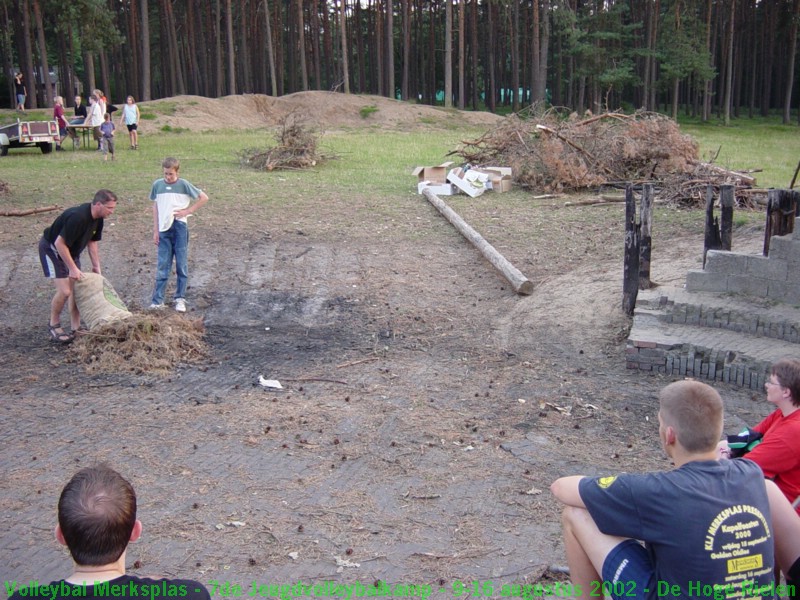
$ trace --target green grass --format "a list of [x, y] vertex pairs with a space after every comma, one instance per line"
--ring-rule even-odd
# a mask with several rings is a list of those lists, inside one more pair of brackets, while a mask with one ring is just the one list
[[379, 110], [377, 106], [373, 105], [368, 105], [362, 107], [359, 112], [361, 117], [365, 119], [371, 115]]
[[782, 125], [779, 117], [734, 119], [728, 127], [717, 121], [702, 123], [695, 121], [681, 121], [681, 130], [695, 138], [700, 143], [700, 155], [703, 160], [708, 160], [718, 154], [714, 162], [721, 167], [736, 170], [763, 170], [752, 174], [756, 178], [758, 187], [788, 188], [800, 157], [800, 130], [796, 124]]
[[[145, 199], [152, 181], [160, 176], [162, 158], [174, 155], [182, 160], [181, 175], [207, 191], [219, 207], [244, 201], [265, 207], [288, 207], [324, 203], [326, 198], [358, 198], [367, 213], [400, 216], [406, 200], [416, 200], [416, 179], [411, 173], [414, 167], [459, 160], [457, 156], [447, 156], [461, 140], [479, 137], [485, 130], [452, 127], [449, 119], [442, 119], [436, 127], [408, 132], [359, 129], [325, 134], [320, 141], [320, 152], [337, 157], [304, 171], [259, 172], [241, 167], [237, 153], [246, 148], [264, 148], [275, 144], [272, 130], [188, 132], [175, 136], [176, 130], [141, 133], [139, 151], [129, 151], [125, 130], [117, 132], [118, 157], [114, 163], [103, 163], [96, 154], [83, 149], [42, 155], [37, 148], [16, 149], [0, 159], [0, 178], [9, 185], [11, 193], [2, 198], [3, 205], [13, 209], [56, 203], [67, 206], [88, 200], [97, 189], [107, 187], [125, 199]], [[795, 126], [785, 127], [773, 121], [752, 120], [727, 128], [714, 124], [685, 123], [683, 130], [697, 138], [704, 153], [722, 146], [717, 164], [736, 169], [763, 168], [765, 172], [757, 174], [759, 186], [787, 186], [800, 155], [800, 137]], [[516, 189], [507, 195], [490, 197], [499, 210], [519, 205], [518, 210], [536, 204], [529, 193]], [[678, 227], [696, 227], [695, 211], [668, 210], [664, 216]], [[592, 211], [573, 210], [576, 219], [594, 219]], [[737, 212], [737, 226], [744, 227], [752, 222]], [[14, 111], [0, 111], [0, 121], [9, 117]], [[453, 202], [471, 202], [455, 196]]]

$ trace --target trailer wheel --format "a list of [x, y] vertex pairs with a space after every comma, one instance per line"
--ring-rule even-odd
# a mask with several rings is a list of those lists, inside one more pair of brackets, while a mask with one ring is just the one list
[[50, 143], [45, 142], [41, 142], [37, 144], [43, 154], [48, 154], [52, 152], [52, 144]]
[[9, 147], [8, 145], [0, 145], [0, 156], [7, 156], [8, 153]]

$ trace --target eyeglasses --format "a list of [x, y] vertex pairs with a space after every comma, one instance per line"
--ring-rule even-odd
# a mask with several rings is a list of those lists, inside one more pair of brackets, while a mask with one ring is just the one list
[[783, 387], [781, 383], [777, 382], [774, 382], [770, 380], [769, 380], [765, 382], [766, 387], [767, 386], [774, 386]]

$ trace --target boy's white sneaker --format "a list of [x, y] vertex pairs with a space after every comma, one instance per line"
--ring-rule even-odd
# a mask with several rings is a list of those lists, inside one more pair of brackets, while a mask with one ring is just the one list
[[187, 311], [186, 301], [182, 298], [179, 298], [175, 300], [175, 310], [182, 313]]
[[165, 308], [165, 305], [162, 303], [151, 303], [151, 305], [147, 308], [150, 310], [159, 310]]

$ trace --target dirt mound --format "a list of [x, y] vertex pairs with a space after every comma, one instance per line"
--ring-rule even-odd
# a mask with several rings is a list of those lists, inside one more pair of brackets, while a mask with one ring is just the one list
[[372, 95], [348, 95], [330, 92], [310, 91], [275, 97], [259, 94], [243, 94], [214, 99], [197, 96], [178, 96], [167, 99], [138, 103], [143, 114], [155, 116], [143, 120], [144, 127], [159, 129], [165, 126], [200, 131], [261, 127], [274, 127], [290, 114], [310, 124], [326, 130], [340, 128], [372, 126], [390, 128], [468, 126], [491, 126], [503, 120], [500, 116], [486, 112], [459, 111], [399, 101]]

